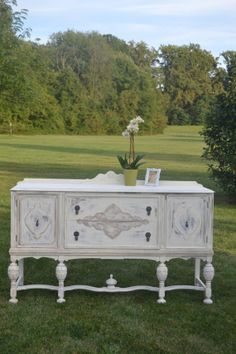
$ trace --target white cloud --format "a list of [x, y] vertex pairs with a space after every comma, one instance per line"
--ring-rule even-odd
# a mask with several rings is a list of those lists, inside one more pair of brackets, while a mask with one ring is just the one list
[[42, 0], [38, 1], [28, 0], [18, 0], [18, 8], [26, 8], [29, 10], [28, 19], [29, 25], [32, 29], [32, 37], [40, 37], [44, 43], [47, 37], [54, 32], [63, 31], [70, 28], [80, 31], [87, 31], [96, 30], [102, 33], [111, 33], [122, 39], [127, 40], [144, 41], [148, 44], [157, 48], [160, 44], [168, 44], [170, 43], [178, 45], [187, 44], [191, 42], [198, 43], [207, 50], [218, 52], [227, 49], [235, 50], [236, 36], [236, 0]]
[[171, 16], [178, 16], [195, 15], [199, 14], [204, 15], [227, 11], [236, 11], [236, 0], [200, 0], [196, 1], [182, 0], [169, 0], [167, 1], [161, 0], [159, 1], [143, 1], [138, 4], [132, 1], [128, 1], [125, 5], [117, 7], [117, 10], [124, 12], [129, 12], [135, 14], [148, 15]]
[[209, 14], [225, 10], [230, 11], [236, 10], [236, 0], [200, 0], [196, 1], [186, 0], [120, 0], [85, 0], [87, 1], [79, 0], [69, 0], [65, 1], [49, 0], [34, 1], [30, 0], [18, 0], [18, 7], [21, 8], [23, 7], [29, 9], [31, 13], [50, 13], [55, 14], [59, 12], [81, 11], [86, 10], [108, 11], [138, 14], [145, 15], [174, 16], [178, 16], [202, 14]]

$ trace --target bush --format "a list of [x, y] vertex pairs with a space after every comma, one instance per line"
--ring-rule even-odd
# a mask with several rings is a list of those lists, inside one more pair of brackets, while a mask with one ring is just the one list
[[226, 63], [226, 70], [223, 82], [224, 86], [224, 91], [216, 97], [210, 113], [207, 118], [203, 132], [204, 139], [207, 146], [204, 151], [203, 156], [209, 161], [208, 165], [213, 176], [224, 190], [236, 201], [236, 52], [229, 51], [231, 52], [222, 53]]

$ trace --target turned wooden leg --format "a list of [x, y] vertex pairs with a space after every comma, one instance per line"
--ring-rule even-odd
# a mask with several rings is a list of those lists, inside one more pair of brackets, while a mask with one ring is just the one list
[[201, 260], [198, 258], [196, 258], [195, 261], [195, 274], [194, 281], [194, 285], [197, 286], [199, 285], [199, 283], [198, 279], [200, 279], [200, 264]]
[[205, 298], [203, 301], [205, 304], [212, 304], [213, 302], [211, 298], [212, 294], [211, 286], [211, 282], [214, 277], [214, 269], [213, 265], [209, 262], [204, 266], [203, 273], [204, 277], [206, 281]]
[[162, 303], [166, 303], [165, 296], [165, 281], [167, 277], [168, 273], [168, 269], [165, 263], [163, 262], [162, 262], [158, 265], [157, 270], [157, 277], [159, 281], [159, 299], [156, 301], [161, 304]]
[[13, 262], [9, 265], [8, 270], [8, 275], [11, 282], [10, 294], [10, 298], [9, 302], [13, 303], [17, 303], [18, 301], [16, 297], [17, 295], [17, 280], [19, 276], [19, 267], [17, 263], [15, 262]]
[[57, 266], [56, 269], [56, 276], [59, 282], [58, 293], [58, 297], [57, 301], [58, 303], [62, 303], [65, 302], [64, 295], [64, 281], [67, 275], [67, 268], [64, 263], [63, 261], [60, 261]]

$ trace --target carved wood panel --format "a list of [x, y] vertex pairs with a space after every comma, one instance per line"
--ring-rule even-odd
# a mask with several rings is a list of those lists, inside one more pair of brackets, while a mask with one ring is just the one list
[[119, 246], [124, 247], [138, 247], [142, 246], [147, 248], [157, 245], [158, 231], [158, 220], [159, 216], [158, 203], [158, 198], [134, 198], [105, 197], [101, 198], [77, 197], [69, 197], [66, 201], [67, 216], [66, 229], [66, 247], [92, 247], [96, 246], [105, 247]]
[[42, 246], [48, 245], [52, 246], [56, 244], [56, 196], [46, 196], [33, 195], [29, 196], [19, 197], [19, 237], [18, 242], [19, 246], [29, 246], [31, 247], [35, 245], [44, 247]]
[[204, 197], [192, 195], [186, 196], [167, 196], [167, 218], [166, 222], [167, 232], [167, 247], [204, 247], [206, 244], [206, 226], [208, 209], [207, 206], [207, 201]]

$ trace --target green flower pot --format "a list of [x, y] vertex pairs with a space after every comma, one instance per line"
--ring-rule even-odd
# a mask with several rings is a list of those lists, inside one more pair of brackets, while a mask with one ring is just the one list
[[138, 169], [125, 169], [123, 170], [124, 176], [124, 181], [126, 186], [135, 186], [136, 184], [137, 177], [138, 171]]

